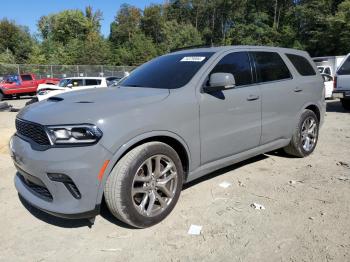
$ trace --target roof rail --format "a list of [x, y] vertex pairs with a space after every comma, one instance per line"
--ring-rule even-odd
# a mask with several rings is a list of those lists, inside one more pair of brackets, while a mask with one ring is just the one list
[[195, 48], [207, 48], [214, 47], [214, 45], [212, 44], [210, 45], [198, 45], [188, 46], [172, 49], [171, 48], [170, 52], [174, 52], [188, 49]]

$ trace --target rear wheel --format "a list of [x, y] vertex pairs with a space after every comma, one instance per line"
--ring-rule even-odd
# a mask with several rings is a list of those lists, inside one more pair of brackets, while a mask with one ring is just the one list
[[164, 219], [172, 210], [177, 202], [182, 188], [183, 178], [183, 170], [181, 161], [175, 150], [166, 144], [159, 142], [148, 142], [133, 149], [124, 156], [116, 165], [113, 169], [107, 180], [104, 193], [106, 202], [109, 209], [114, 216], [124, 222], [135, 227], [142, 228], [148, 227], [158, 223]]
[[316, 146], [318, 139], [319, 127], [319, 123], [318, 119], [316, 115], [313, 111], [305, 109], [302, 114], [298, 123], [296, 127], [292, 138], [289, 145], [283, 149], [285, 152], [291, 155], [299, 157], [305, 157], [311, 154], [314, 150]]
[[2, 101], [4, 96], [2, 92], [0, 92], [0, 101]]
[[340, 100], [342, 104], [342, 105], [345, 110], [350, 110], [350, 100], [348, 99], [342, 99]]

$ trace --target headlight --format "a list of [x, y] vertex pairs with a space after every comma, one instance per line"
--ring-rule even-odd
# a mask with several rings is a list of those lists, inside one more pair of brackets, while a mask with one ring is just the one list
[[36, 93], [39, 95], [45, 95], [49, 93], [51, 91], [47, 90], [40, 90], [40, 91]]
[[93, 125], [87, 124], [82, 125], [78, 125], [60, 126], [48, 126], [47, 128], [50, 139], [53, 145], [75, 145], [73, 144], [80, 145], [78, 144], [86, 145], [93, 144], [97, 142], [102, 136], [102, 131], [97, 127]]

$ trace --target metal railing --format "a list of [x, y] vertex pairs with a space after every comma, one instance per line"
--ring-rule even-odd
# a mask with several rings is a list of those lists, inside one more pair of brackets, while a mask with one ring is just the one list
[[13, 74], [23, 74], [28, 73], [35, 74], [38, 79], [43, 78], [51, 77], [58, 78], [73, 77], [86, 76], [93, 76], [91, 77], [104, 76], [106, 77], [111, 76], [116, 76], [120, 77], [124, 76], [124, 72], [129, 72], [136, 67], [130, 66], [122, 66], [100, 65], [50, 65], [28, 64], [4, 64], [0, 63], [0, 77], [2, 77]]

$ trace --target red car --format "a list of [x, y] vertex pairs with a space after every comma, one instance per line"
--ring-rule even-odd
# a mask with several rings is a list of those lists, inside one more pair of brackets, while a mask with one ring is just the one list
[[53, 85], [58, 83], [60, 79], [56, 78], [50, 78], [36, 79], [35, 74], [23, 74], [19, 75], [12, 75], [6, 76], [0, 84], [0, 101], [5, 97], [19, 97], [25, 95], [35, 95], [39, 84], [53, 84]]

